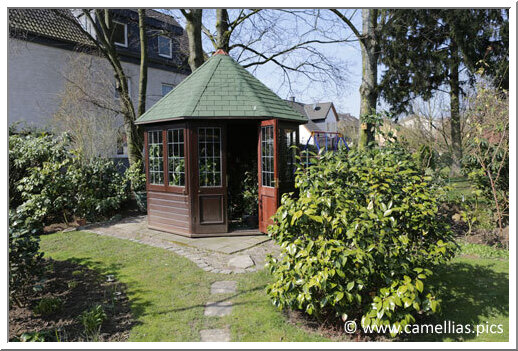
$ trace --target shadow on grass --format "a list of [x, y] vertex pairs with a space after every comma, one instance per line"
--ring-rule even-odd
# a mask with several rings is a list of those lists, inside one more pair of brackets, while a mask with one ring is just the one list
[[[509, 281], [508, 274], [496, 272], [491, 269], [492, 265], [479, 265], [459, 262], [450, 264], [441, 268], [430, 282], [430, 286], [442, 300], [440, 313], [419, 321], [420, 324], [427, 323], [442, 324], [446, 321], [451, 321], [457, 325], [485, 325], [488, 318], [509, 315]], [[439, 341], [449, 338], [460, 341], [473, 339], [477, 336], [476, 332], [472, 333], [446, 334], [425, 334], [408, 336], [408, 340], [415, 341]], [[495, 324], [505, 323], [496, 319]]]
[[[66, 261], [81, 265], [86, 266], [95, 271], [100, 275], [106, 276], [113, 275], [114, 280], [120, 281], [120, 279], [122, 264], [108, 264], [88, 258], [71, 258]], [[151, 302], [144, 300], [136, 296], [146, 291], [137, 288], [128, 283], [124, 283], [127, 287], [126, 293], [129, 298], [131, 313], [134, 319], [133, 327], [141, 323], [136, 320], [145, 314], [147, 308], [151, 306]]]
[[[215, 303], [223, 302], [228, 301], [240, 296], [256, 291], [265, 289], [267, 285], [263, 285], [257, 287], [241, 291], [235, 294], [219, 298], [220, 299], [214, 298], [210, 298], [210, 302]], [[163, 314], [171, 312], [177, 312], [201, 308], [205, 307], [205, 303], [203, 304], [199, 304], [186, 307], [178, 308], [167, 311], [163, 311], [159, 314]], [[242, 305], [250, 305], [258, 302], [245, 301], [247, 302], [233, 302], [232, 304], [233, 306]]]

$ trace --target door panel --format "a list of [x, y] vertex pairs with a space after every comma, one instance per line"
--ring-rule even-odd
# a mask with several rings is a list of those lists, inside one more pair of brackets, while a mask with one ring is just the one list
[[259, 230], [266, 234], [268, 225], [273, 223], [271, 218], [275, 213], [278, 207], [279, 201], [279, 188], [278, 165], [278, 123], [276, 119], [261, 121], [259, 134], [258, 149], [258, 180], [259, 186], [258, 190], [259, 204]]
[[195, 191], [194, 201], [195, 208], [193, 221], [195, 233], [200, 234], [224, 233], [228, 231], [226, 200], [227, 189], [225, 180], [226, 178], [226, 144], [225, 140], [226, 134], [224, 126], [220, 124], [201, 124], [194, 124], [195, 136], [194, 146], [196, 151], [195, 160], [193, 163], [194, 173], [193, 180]]

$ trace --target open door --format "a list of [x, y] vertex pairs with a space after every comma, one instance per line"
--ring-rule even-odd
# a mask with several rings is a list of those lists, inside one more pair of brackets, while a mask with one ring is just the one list
[[278, 140], [278, 123], [277, 119], [261, 121], [259, 134], [258, 153], [258, 184], [259, 216], [259, 230], [266, 234], [268, 225], [273, 223], [271, 218], [275, 213], [278, 207], [279, 201]]

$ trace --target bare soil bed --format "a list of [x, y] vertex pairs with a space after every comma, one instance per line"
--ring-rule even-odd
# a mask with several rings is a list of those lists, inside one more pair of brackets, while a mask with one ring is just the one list
[[[45, 261], [45, 277], [40, 291], [35, 291], [32, 295], [28, 296], [23, 307], [13, 303], [9, 310], [9, 339], [14, 341], [24, 333], [31, 333], [38, 332], [43, 334], [46, 341], [87, 341], [83, 326], [78, 318], [81, 313], [97, 305], [102, 305], [107, 316], [100, 329], [99, 341], [127, 341], [133, 322], [128, 299], [125, 293], [125, 286], [79, 264], [71, 261], [55, 261], [50, 259]], [[60, 310], [50, 316], [39, 316], [34, 313], [34, 308], [42, 298], [58, 298], [63, 302]]]

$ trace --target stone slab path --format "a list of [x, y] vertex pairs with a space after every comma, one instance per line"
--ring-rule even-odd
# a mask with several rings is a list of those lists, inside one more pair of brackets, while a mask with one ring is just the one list
[[228, 330], [226, 329], [211, 329], [207, 330], [201, 330], [200, 333], [200, 337], [202, 342], [229, 342], [230, 340], [230, 334]]
[[153, 230], [147, 228], [147, 216], [128, 217], [118, 221], [92, 224], [75, 229], [92, 232], [100, 235], [114, 237], [169, 250], [192, 261], [200, 268], [208, 272], [227, 274], [236, 274], [256, 271], [263, 268], [265, 263], [267, 254], [278, 255], [281, 249], [265, 235], [255, 236], [214, 237], [210, 238], [189, 238]]
[[[216, 302], [207, 302], [204, 312], [204, 315], [208, 317], [220, 317], [230, 315], [232, 311], [232, 301], [218, 301]], [[202, 342], [230, 342], [230, 334], [228, 326], [223, 329], [208, 329], [200, 331], [200, 338]], [[211, 286], [211, 295], [224, 294], [235, 294], [237, 291], [237, 281], [216, 281]]]

